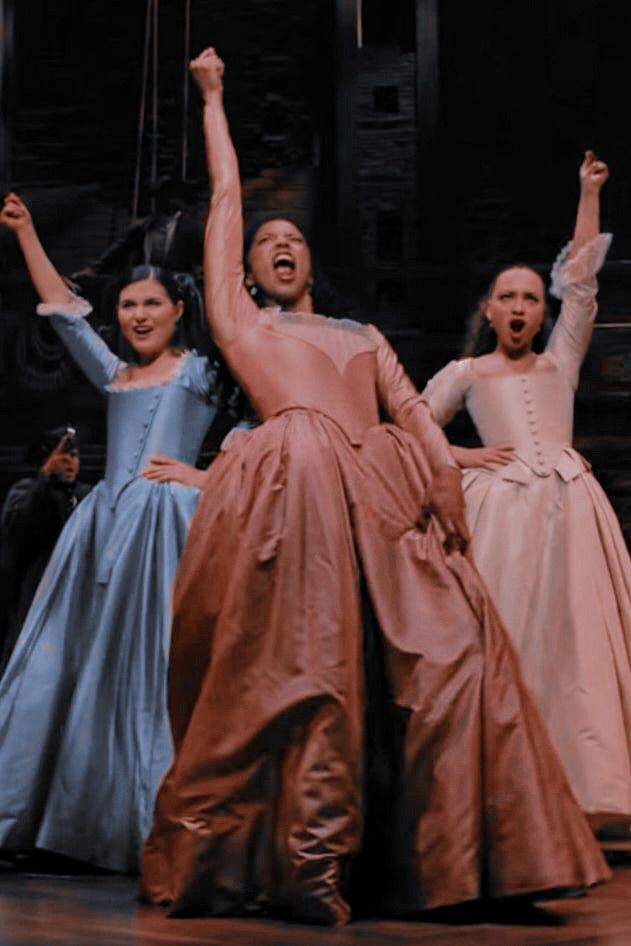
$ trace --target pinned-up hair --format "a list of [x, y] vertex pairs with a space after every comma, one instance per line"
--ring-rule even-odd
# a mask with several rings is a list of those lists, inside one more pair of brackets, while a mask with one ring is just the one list
[[[479, 299], [476, 307], [467, 319], [465, 335], [460, 357], [475, 357], [489, 353], [496, 348], [496, 334], [485, 314], [485, 308], [495, 288], [497, 281], [503, 273], [513, 269], [526, 269], [542, 278], [535, 268], [525, 263], [516, 263], [502, 266], [494, 275], [486, 291]], [[533, 351], [540, 352], [544, 350], [553, 325], [553, 321], [550, 313], [545, 286], [542, 279], [544, 287], [544, 319], [541, 331], [537, 333], [533, 341]]]
[[[212, 352], [213, 344], [205, 321], [202, 297], [193, 275], [189, 273], [173, 272], [156, 265], [142, 263], [129, 268], [117, 277], [111, 286], [112, 304], [115, 310], [121, 292], [125, 287], [144, 280], [152, 279], [161, 285], [173, 303], [183, 302], [183, 313], [176, 326], [172, 342], [173, 346], [184, 349], [193, 348], [204, 353]], [[117, 346], [118, 354], [130, 361], [130, 346], [120, 337]]]

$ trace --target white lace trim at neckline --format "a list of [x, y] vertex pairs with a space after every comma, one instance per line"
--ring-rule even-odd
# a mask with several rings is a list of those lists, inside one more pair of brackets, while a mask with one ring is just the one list
[[[172, 383], [180, 374], [191, 353], [190, 351], [183, 351], [178, 354], [173, 366], [168, 375], [160, 380], [141, 380], [124, 382], [116, 379], [105, 388], [111, 392], [145, 389], [163, 387]], [[128, 363], [123, 363], [117, 375], [118, 379], [127, 370], [131, 367]]]

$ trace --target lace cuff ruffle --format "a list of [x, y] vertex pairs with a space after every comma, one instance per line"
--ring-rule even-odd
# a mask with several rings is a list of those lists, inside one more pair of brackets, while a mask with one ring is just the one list
[[550, 292], [556, 299], [561, 299], [568, 285], [587, 281], [596, 275], [602, 267], [613, 237], [611, 233], [602, 233], [583, 246], [571, 260], [567, 261], [567, 255], [571, 246], [571, 240], [566, 244], [556, 258], [552, 267], [550, 278]]
[[84, 299], [71, 293], [66, 303], [39, 303], [36, 308], [36, 311], [39, 316], [48, 316], [57, 314], [80, 318], [84, 318], [90, 314], [92, 310], [92, 306]]

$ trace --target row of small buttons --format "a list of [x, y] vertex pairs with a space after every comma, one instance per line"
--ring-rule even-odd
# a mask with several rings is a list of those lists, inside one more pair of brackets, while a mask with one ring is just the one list
[[152, 417], [156, 410], [162, 394], [157, 390], [153, 395], [147, 409], [150, 418], [143, 422], [144, 434], [140, 440], [136, 452], [132, 455], [131, 462], [128, 468], [128, 473], [132, 475], [136, 472], [139, 459], [141, 452], [144, 447]]
[[520, 375], [522, 387], [530, 431], [535, 449], [537, 466], [542, 470], [545, 468], [545, 464], [541, 442], [537, 435], [537, 426], [528, 376], [526, 375]]

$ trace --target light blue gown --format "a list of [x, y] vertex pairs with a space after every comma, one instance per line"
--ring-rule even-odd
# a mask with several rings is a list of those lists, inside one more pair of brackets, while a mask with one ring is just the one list
[[118, 871], [137, 869], [141, 842], [150, 829], [155, 792], [172, 755], [166, 703], [171, 588], [187, 529], [200, 495], [196, 488], [150, 482], [139, 475], [151, 455], [159, 452], [193, 464], [217, 408], [216, 377], [206, 358], [191, 352], [182, 356], [177, 376], [163, 385], [121, 389], [111, 385], [123, 364], [82, 317], [54, 313], [51, 322], [89, 379], [108, 396], [107, 459], [105, 477], [70, 516], [58, 541], [0, 685], [0, 848], [18, 852], [38, 847]]

